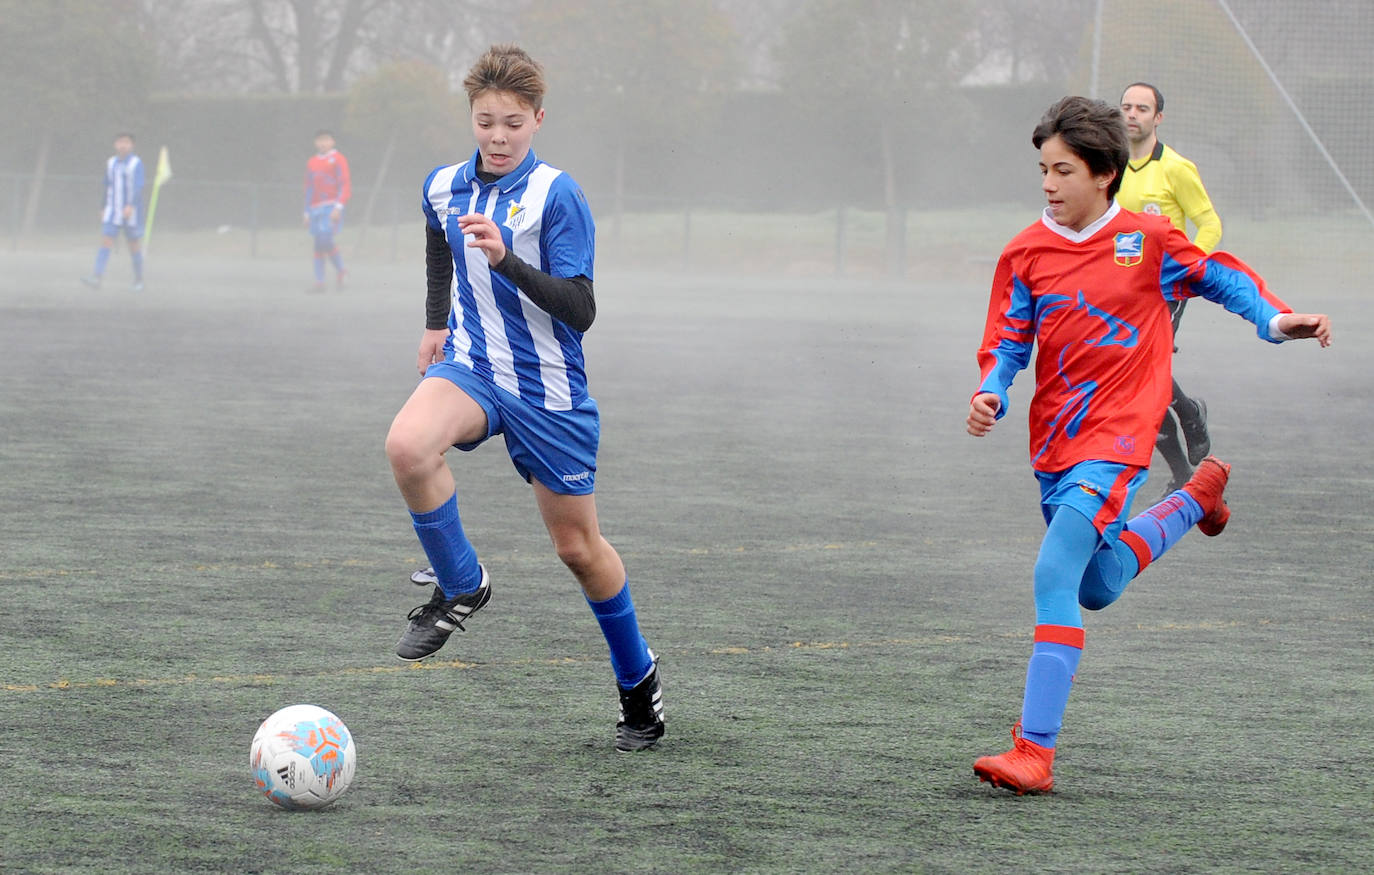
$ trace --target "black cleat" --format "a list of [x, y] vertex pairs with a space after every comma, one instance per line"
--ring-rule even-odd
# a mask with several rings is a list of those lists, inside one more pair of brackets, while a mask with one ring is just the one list
[[620, 703], [620, 710], [615, 732], [615, 747], [617, 751], [626, 752], [646, 750], [654, 746], [664, 734], [662, 693], [659, 678], [657, 657], [650, 651], [652, 667], [648, 675], [632, 689], [628, 690], [617, 685]]
[[402, 660], [415, 661], [431, 655], [440, 649], [454, 630], [466, 631], [463, 622], [488, 602], [491, 594], [490, 580], [485, 568], [481, 565], [481, 583], [477, 590], [447, 599], [442, 589], [436, 585], [430, 601], [413, 609], [408, 616], [409, 626], [397, 645], [396, 653]]
[[1187, 417], [1179, 417], [1187, 450], [1187, 458], [1190, 465], [1196, 467], [1210, 452], [1211, 446], [1207, 423], [1207, 410], [1205, 402], [1201, 399], [1192, 399], [1195, 409], [1194, 415]]
[[432, 566], [413, 572], [410, 577], [410, 581], [418, 586], [436, 586], [438, 582], [437, 576]]

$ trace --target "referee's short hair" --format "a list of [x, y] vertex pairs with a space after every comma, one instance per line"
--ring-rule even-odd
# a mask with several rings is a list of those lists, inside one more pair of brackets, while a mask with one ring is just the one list
[[1161, 91], [1153, 85], [1147, 82], [1138, 81], [1132, 83], [1124, 88], [1122, 94], [1124, 99], [1125, 92], [1135, 87], [1140, 87], [1149, 88], [1152, 92], [1155, 99], [1155, 113], [1163, 112], [1164, 106], [1164, 98]]
[[1073, 153], [1083, 160], [1094, 176], [1114, 172], [1115, 176], [1108, 188], [1108, 198], [1114, 198], [1120, 187], [1129, 156], [1129, 144], [1124, 117], [1119, 108], [1103, 101], [1077, 96], [1070, 96], [1061, 99], [1049, 108], [1034, 129], [1032, 143], [1037, 150], [1048, 140], [1056, 136], [1060, 137]]

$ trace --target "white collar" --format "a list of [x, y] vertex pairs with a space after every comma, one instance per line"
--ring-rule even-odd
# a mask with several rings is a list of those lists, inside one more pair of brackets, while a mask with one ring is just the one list
[[1048, 205], [1042, 214], [1041, 220], [1045, 227], [1069, 241], [1075, 243], [1081, 243], [1091, 238], [1117, 215], [1121, 209], [1114, 199], [1104, 214], [1092, 223], [1078, 231], [1058, 223], [1052, 218]]

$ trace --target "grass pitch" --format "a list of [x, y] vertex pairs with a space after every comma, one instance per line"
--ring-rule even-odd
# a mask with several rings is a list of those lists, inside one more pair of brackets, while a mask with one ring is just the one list
[[[616, 701], [603, 641], [499, 444], [453, 457], [467, 529], [493, 573], [493, 604], [431, 662], [406, 666], [391, 655], [408, 609], [425, 598], [405, 577], [423, 560], [381, 451], [387, 424], [412, 387], [422, 308], [421, 264], [356, 263], [345, 291], [309, 297], [307, 259], [178, 256], [172, 235], [161, 241], [142, 296], [123, 290], [117, 253], [105, 291], [89, 294], [75, 282], [90, 256], [84, 247], [0, 254], [0, 614], [6, 658], [0, 685], [0, 870], [21, 872], [650, 871], [978, 871], [1025, 865], [1080, 871], [1358, 871], [1374, 867], [1374, 703], [1371, 510], [1374, 353], [1358, 337], [1365, 301], [1352, 289], [1278, 288], [1297, 306], [1334, 315], [1338, 345], [1265, 346], [1247, 325], [1203, 302], [1189, 308], [1176, 374], [1210, 405], [1215, 451], [1233, 464], [1233, 523], [1218, 540], [1191, 535], [1103, 614], [1087, 616], [1087, 648], [1062, 735], [1053, 796], [1018, 798], [976, 782], [971, 760], [1004, 749], [1017, 714], [1032, 621], [1030, 571], [1041, 532], [1023, 425], [1028, 375], [1012, 391], [1014, 410], [993, 436], [977, 442], [962, 433], [986, 297], [985, 278], [967, 282], [681, 277], [602, 270], [599, 320], [586, 339], [591, 383], [604, 415], [598, 498], [604, 531], [625, 557], [645, 633], [662, 656], [669, 734], [655, 752], [627, 757], [610, 748]], [[361, 750], [355, 784], [336, 805], [315, 814], [278, 811], [252, 788], [248, 744], [266, 714], [297, 701], [323, 704], [346, 720]]]

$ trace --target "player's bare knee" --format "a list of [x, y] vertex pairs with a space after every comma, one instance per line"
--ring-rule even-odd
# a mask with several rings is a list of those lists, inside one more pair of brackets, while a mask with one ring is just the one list
[[426, 470], [431, 461], [424, 443], [419, 437], [408, 430], [394, 424], [385, 441], [385, 451], [389, 462], [398, 480], [415, 472]]
[[558, 558], [576, 575], [590, 572], [596, 560], [595, 541], [579, 532], [551, 533]]
[[577, 576], [591, 571], [594, 559], [593, 552], [584, 545], [572, 545], [555, 543], [558, 558]]

